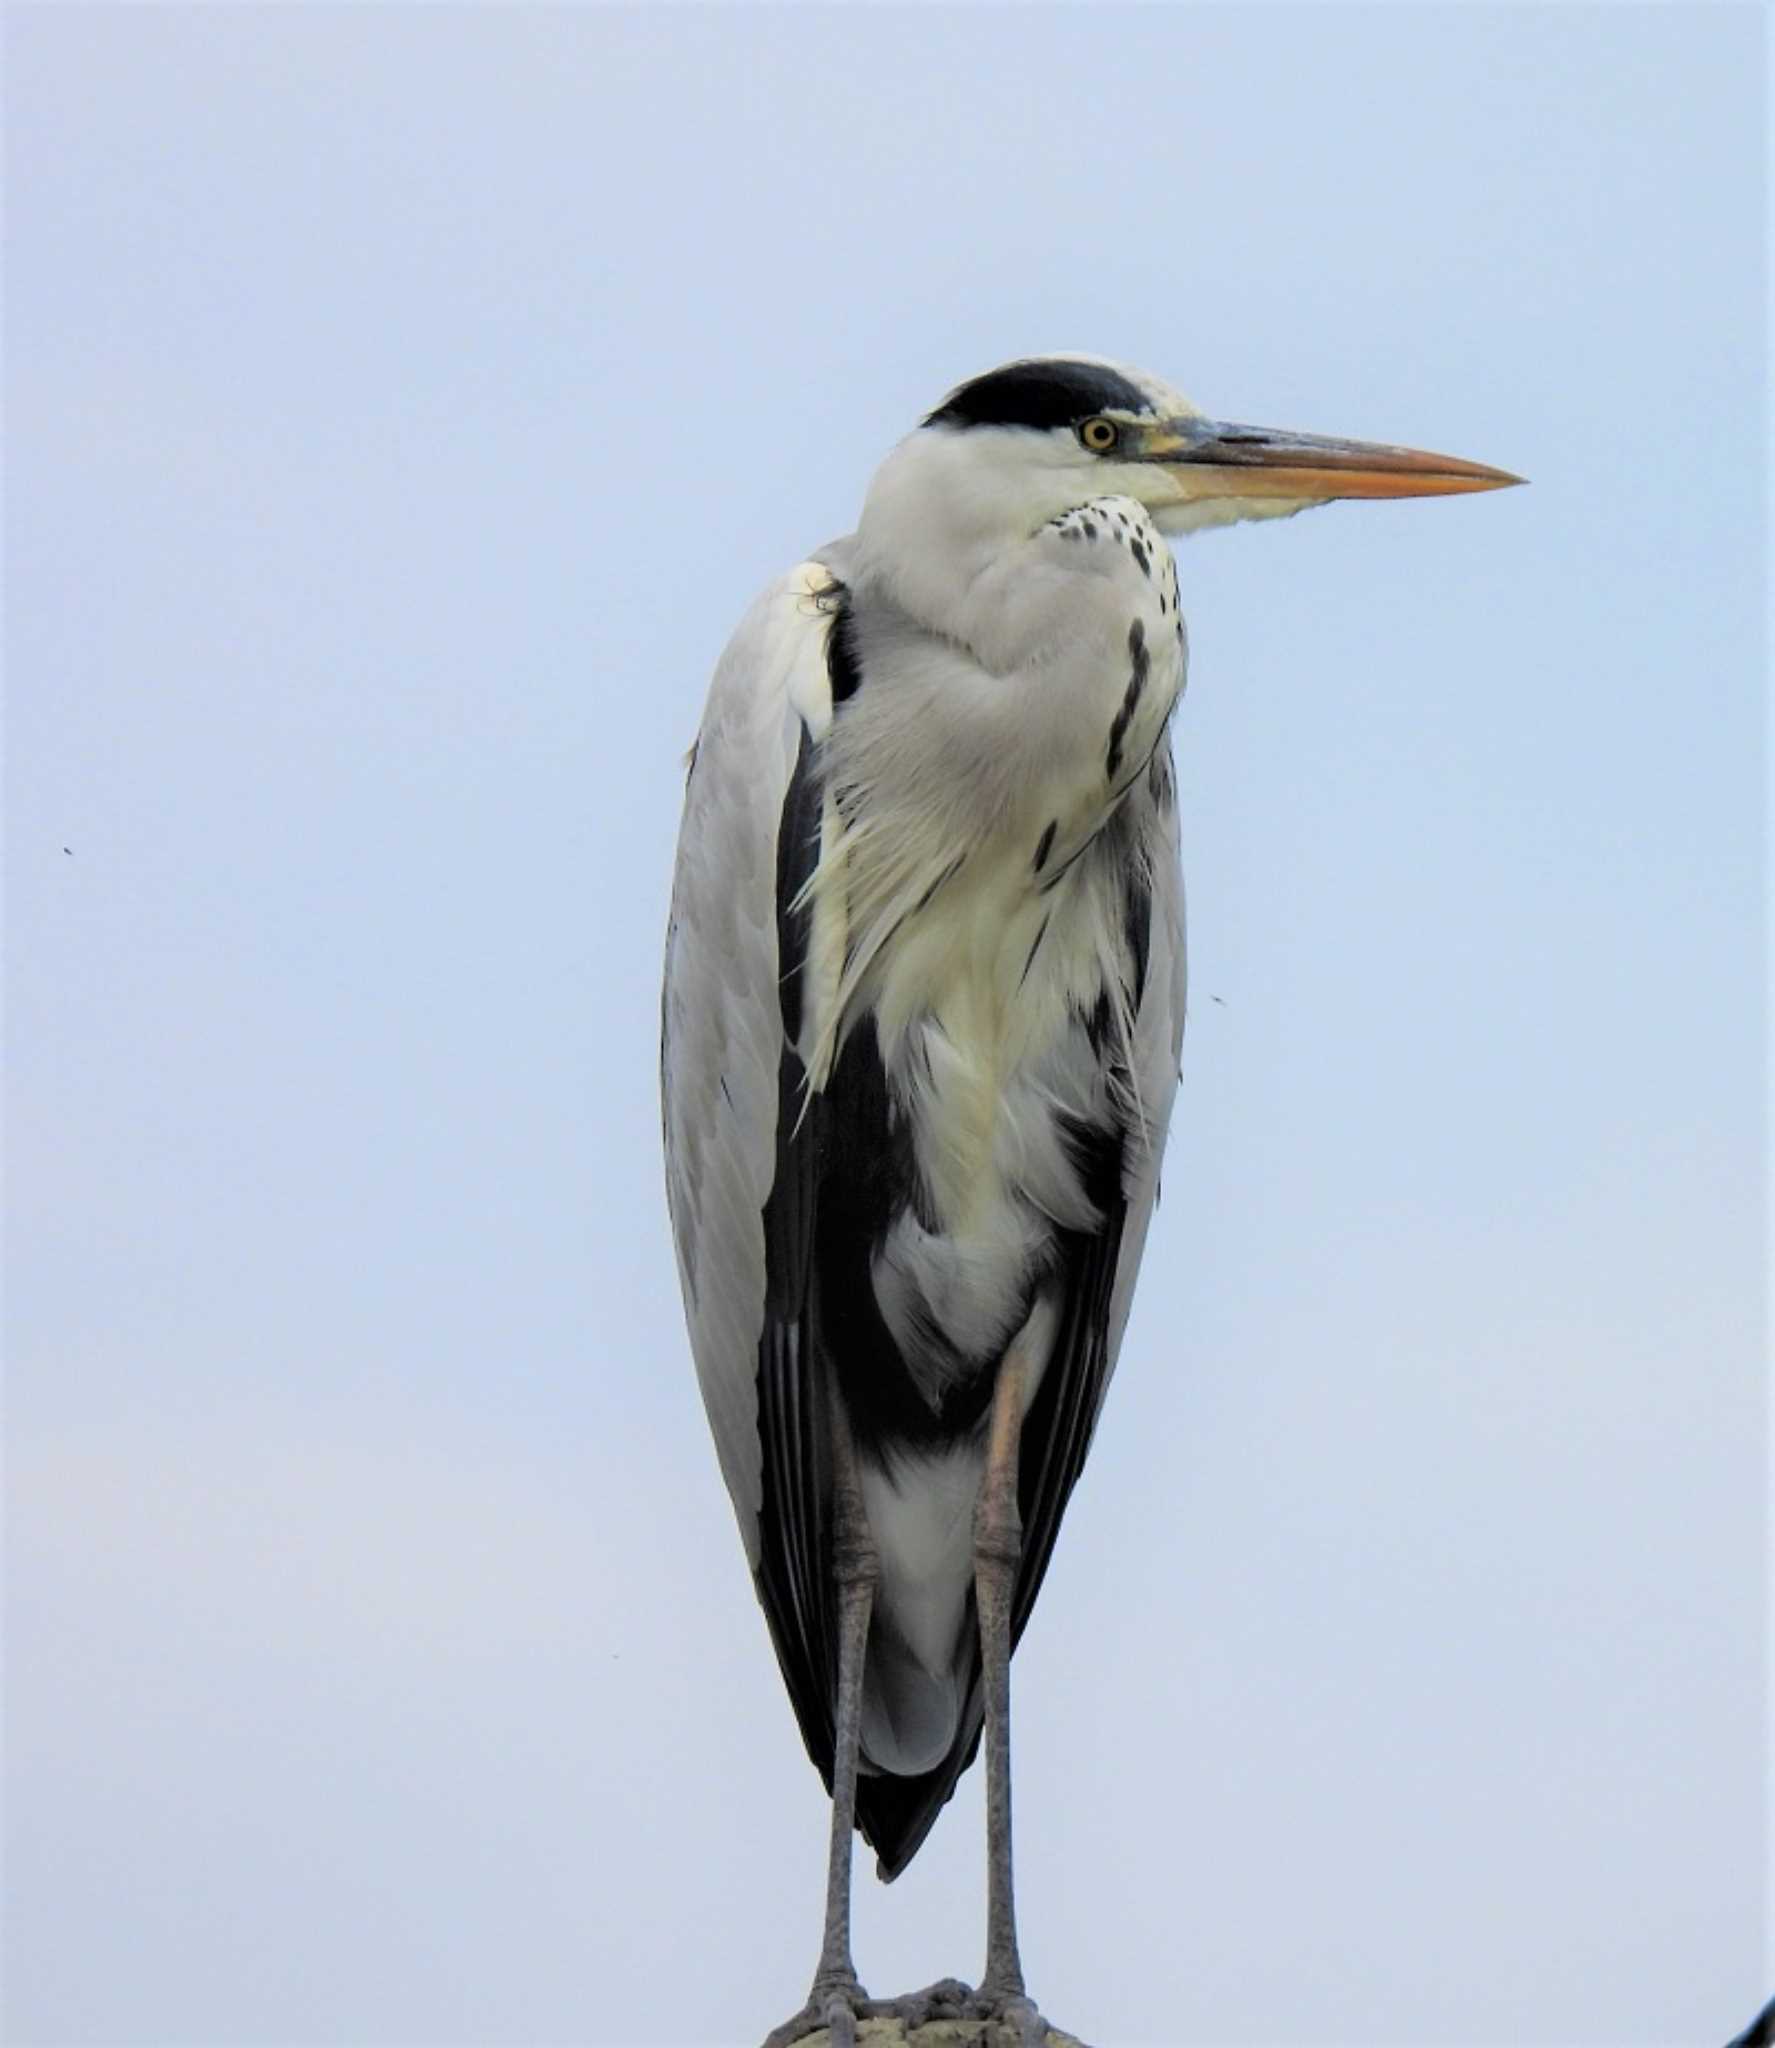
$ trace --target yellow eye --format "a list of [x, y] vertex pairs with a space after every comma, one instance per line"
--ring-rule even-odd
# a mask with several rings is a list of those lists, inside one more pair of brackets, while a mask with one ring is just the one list
[[1078, 426], [1077, 433], [1082, 445], [1093, 452], [1104, 453], [1115, 447], [1119, 438], [1119, 432], [1115, 424], [1106, 418], [1099, 416], [1087, 419]]

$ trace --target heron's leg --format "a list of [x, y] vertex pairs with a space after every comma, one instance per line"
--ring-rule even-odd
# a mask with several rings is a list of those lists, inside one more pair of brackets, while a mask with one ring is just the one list
[[974, 1520], [975, 1578], [984, 1676], [988, 1873], [987, 1961], [979, 2001], [1017, 2026], [1020, 2040], [1033, 2048], [1047, 2037], [1048, 2027], [1026, 1993], [1016, 1931], [1011, 1816], [1009, 1686], [1012, 1605], [1022, 1551], [1022, 1524], [1018, 1495], [1020, 1442], [1028, 1369], [1026, 1332], [1013, 1342], [1000, 1365], [988, 1427], [987, 1458]]
[[839, 1398], [833, 1397], [834, 1477], [832, 1567], [838, 1590], [838, 1676], [826, 1908], [821, 1952], [808, 2002], [800, 2014], [770, 2034], [764, 2048], [782, 2048], [823, 2026], [829, 2028], [832, 2048], [854, 2048], [856, 2021], [868, 2003], [853, 1963], [850, 1939], [852, 1856], [864, 1659], [878, 1571], [877, 1553], [863, 1508], [853, 1441]]
[[988, 1894], [987, 1959], [982, 1994], [1023, 1993], [1024, 1985], [1015, 1924], [1010, 1786], [1009, 1681], [1011, 1605], [1023, 1545], [1017, 1483], [1024, 1372], [1020, 1346], [1013, 1344], [1000, 1366], [989, 1420], [987, 1458], [974, 1518], [975, 1578], [984, 1674], [987, 1799]]
[[848, 1419], [834, 1396], [835, 1495], [834, 1500], [833, 1568], [839, 1591], [839, 1660], [826, 1917], [816, 1988], [828, 1981], [849, 1986], [857, 1985], [850, 1940], [852, 1862], [864, 1658], [878, 1573], [877, 1553], [863, 1507]]

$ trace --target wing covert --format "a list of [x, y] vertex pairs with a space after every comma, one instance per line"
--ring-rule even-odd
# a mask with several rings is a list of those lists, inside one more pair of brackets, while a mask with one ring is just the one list
[[693, 1357], [721, 1466], [752, 1568], [759, 1569], [765, 1474], [758, 1422], [760, 1369], [768, 1284], [765, 1210], [779, 1173], [779, 1129], [785, 1041], [779, 934], [779, 837], [805, 748], [830, 722], [831, 696], [826, 664], [831, 570], [809, 559], [767, 590], [746, 615], [717, 667], [689, 768], [667, 943], [662, 1015], [662, 1098], [667, 1187]]

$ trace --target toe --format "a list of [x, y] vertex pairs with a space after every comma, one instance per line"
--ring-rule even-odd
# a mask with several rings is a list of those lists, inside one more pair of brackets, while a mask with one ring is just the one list
[[791, 2048], [825, 2030], [830, 2048], [857, 2048], [858, 2019], [878, 2009], [853, 1973], [822, 1975], [816, 1979], [803, 2009], [769, 2034], [762, 2048]]
[[1008, 2000], [1002, 2014], [1004, 2021], [1016, 2028], [1017, 2048], [1043, 2048], [1049, 2037], [1049, 2025], [1032, 2001], [1025, 1997]]
[[974, 1995], [970, 1987], [956, 1978], [942, 1979], [917, 1993], [905, 1994], [893, 2000], [889, 2009], [909, 2032], [935, 2019], [963, 2017], [968, 2012]]

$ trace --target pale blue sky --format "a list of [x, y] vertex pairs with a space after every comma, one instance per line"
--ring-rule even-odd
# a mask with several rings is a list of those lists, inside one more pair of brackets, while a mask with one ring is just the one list
[[[1194, 675], [1178, 726], [1195, 997], [1164, 1201], [1112, 1403], [1015, 1675], [1025, 1950], [1045, 2009], [1098, 2043], [1717, 2044], [1766, 1996], [1762, 994], [1764, 17], [1754, 8], [1323, 7], [1110, 9], [12, 8], [8, 24], [10, 1418], [9, 2025], [17, 2043], [745, 2043], [800, 2001], [813, 1954], [825, 1821], [751, 1594], [687, 1363], [657, 1169], [656, 980], [682, 763], [712, 661], [757, 585], [851, 521], [874, 461], [954, 380], [1014, 353], [1073, 346], [1145, 363], [1222, 416], [1438, 447], [1528, 473], [1531, 489], [1459, 503], [1344, 507], [1183, 546]], [[976, 1966], [983, 1916], [977, 1774], [898, 1886], [859, 1876], [859, 1963], [884, 1991]]]

